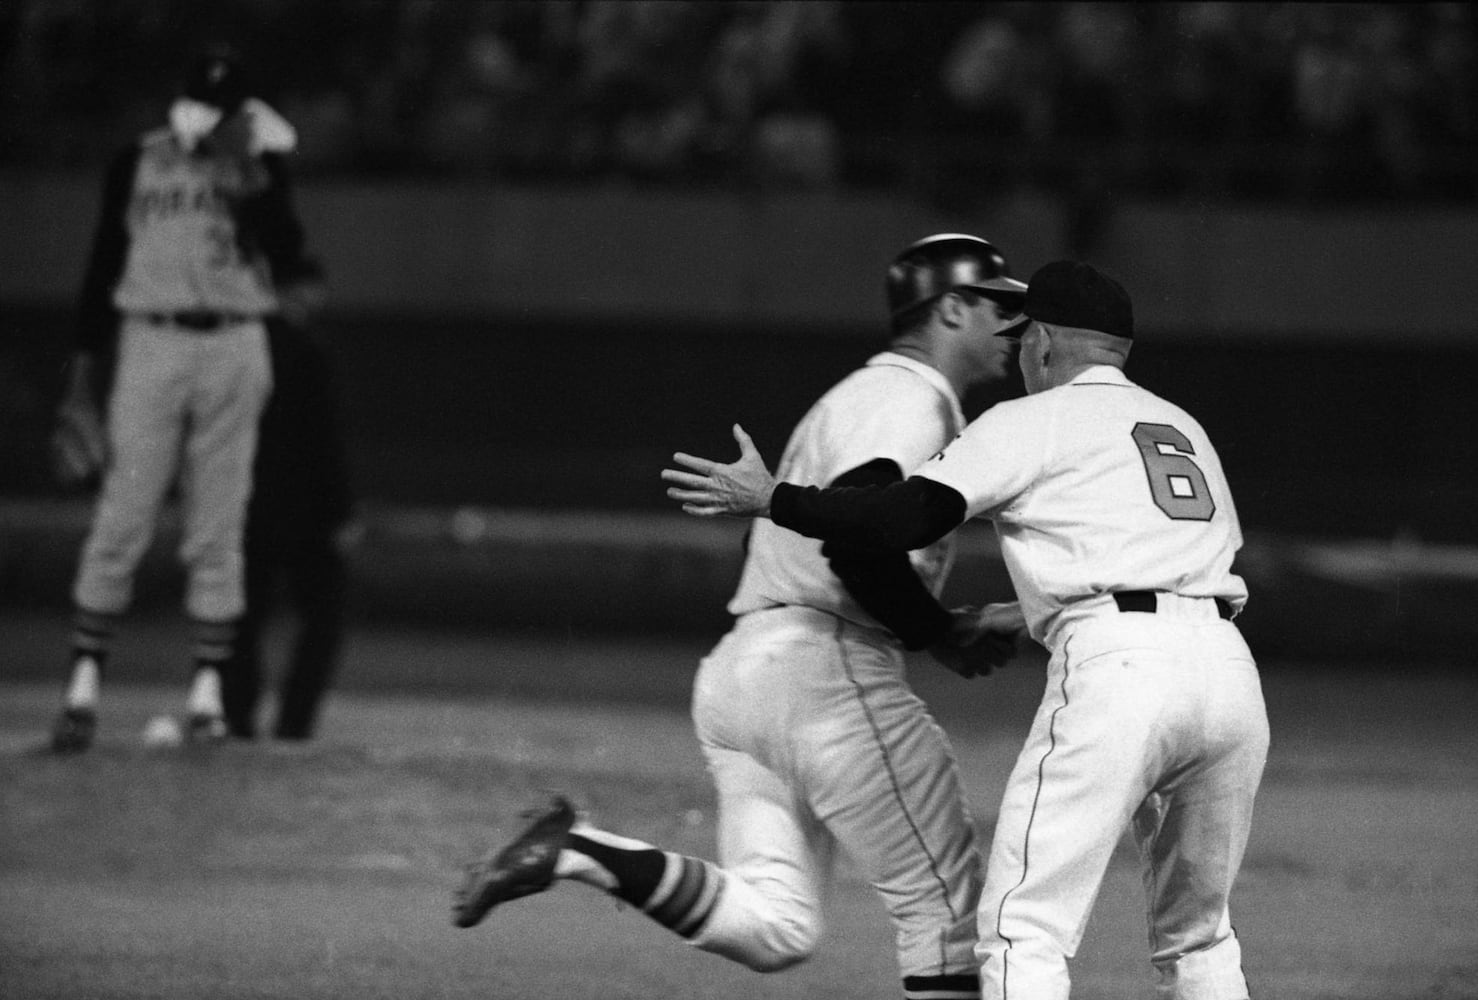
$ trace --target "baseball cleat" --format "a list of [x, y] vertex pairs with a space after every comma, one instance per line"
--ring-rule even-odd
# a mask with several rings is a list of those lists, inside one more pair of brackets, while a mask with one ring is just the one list
[[543, 891], [554, 882], [554, 869], [561, 849], [576, 819], [574, 808], [563, 796], [556, 796], [547, 807], [522, 813], [531, 822], [512, 842], [481, 860], [467, 865], [463, 884], [454, 896], [453, 921], [458, 928], [474, 927], [493, 907], [505, 902]]
[[93, 743], [97, 726], [97, 717], [94, 709], [83, 707], [66, 707], [54, 722], [51, 735], [51, 749], [58, 754], [78, 753], [87, 750]]

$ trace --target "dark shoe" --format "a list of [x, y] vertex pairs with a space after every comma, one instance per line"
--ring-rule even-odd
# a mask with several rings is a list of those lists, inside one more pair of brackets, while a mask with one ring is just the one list
[[258, 735], [256, 726], [252, 720], [248, 719], [233, 718], [229, 712], [225, 715], [225, 721], [229, 737], [234, 740], [251, 741], [256, 740]]
[[475, 926], [495, 905], [546, 890], [552, 883], [558, 855], [576, 818], [574, 809], [564, 797], [556, 796], [547, 808], [521, 814], [532, 821], [517, 838], [505, 847], [479, 861], [467, 865], [464, 883], [454, 897], [453, 921], [456, 926], [466, 928]]
[[224, 742], [230, 735], [225, 721], [221, 716], [205, 713], [192, 713], [187, 720], [185, 737], [188, 744], [212, 744]]
[[51, 737], [51, 749], [58, 754], [80, 753], [87, 750], [93, 743], [97, 726], [97, 717], [94, 709], [80, 707], [66, 707], [53, 725]]

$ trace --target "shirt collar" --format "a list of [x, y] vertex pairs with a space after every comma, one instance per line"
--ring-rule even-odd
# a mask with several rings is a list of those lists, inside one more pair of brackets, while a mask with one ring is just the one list
[[949, 405], [958, 427], [963, 427], [965, 422], [961, 403], [948, 379], [935, 368], [908, 356], [889, 351], [884, 351], [868, 359], [865, 366], [891, 366], [905, 368], [917, 374], [932, 386], [943, 396]]
[[1095, 365], [1083, 370], [1066, 384], [1110, 384], [1124, 386], [1134, 385], [1122, 370], [1112, 365]]

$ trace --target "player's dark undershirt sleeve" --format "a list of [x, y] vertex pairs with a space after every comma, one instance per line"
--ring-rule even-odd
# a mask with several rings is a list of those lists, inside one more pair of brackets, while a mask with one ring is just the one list
[[316, 278], [315, 262], [305, 255], [305, 233], [294, 205], [291, 183], [284, 159], [280, 154], [267, 153], [260, 156], [270, 181], [262, 191], [242, 200], [237, 210], [238, 236], [248, 257], [260, 252], [269, 262], [274, 282], [281, 286]]
[[[896, 635], [908, 650], [922, 650], [940, 640], [950, 628], [951, 617], [919, 578], [906, 552], [865, 548], [838, 541], [826, 541], [821, 551], [848, 592], [866, 612]], [[884, 486], [902, 481], [903, 475], [897, 464], [890, 460], [878, 459], [836, 477], [830, 484], [834, 487]]]
[[135, 142], [115, 155], [105, 174], [100, 209], [78, 305], [76, 348], [80, 351], [109, 358], [115, 352], [119, 317], [112, 300], [112, 292], [122, 274], [128, 247], [126, 216], [141, 147]]
[[915, 476], [887, 486], [817, 488], [779, 482], [772, 495], [770, 516], [774, 523], [810, 537], [868, 548], [901, 551], [922, 548], [941, 538], [965, 520], [968, 510], [964, 497], [954, 489], [924, 477]]

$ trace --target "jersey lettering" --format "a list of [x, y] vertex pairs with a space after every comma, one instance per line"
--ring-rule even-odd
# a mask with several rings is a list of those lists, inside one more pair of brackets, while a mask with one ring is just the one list
[[1204, 473], [1190, 456], [1195, 454], [1194, 447], [1185, 435], [1170, 425], [1153, 423], [1137, 423], [1133, 429], [1132, 436], [1140, 452], [1154, 502], [1170, 519], [1210, 521], [1216, 509]]

